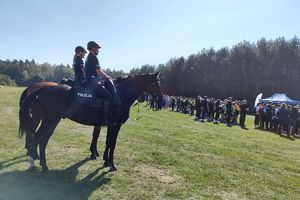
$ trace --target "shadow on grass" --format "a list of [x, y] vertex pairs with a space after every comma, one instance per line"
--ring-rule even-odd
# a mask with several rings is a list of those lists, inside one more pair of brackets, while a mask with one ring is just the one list
[[246, 130], [250, 130], [246, 127], [241, 127], [241, 129]]
[[279, 134], [280, 137], [290, 140], [295, 140], [295, 138], [291, 136], [289, 136], [285, 134]]
[[[89, 160], [88, 158], [78, 162], [64, 170], [51, 170], [47, 173], [44, 174], [37, 170], [13, 171], [0, 173], [0, 199], [10, 200], [23, 199], [21, 200], [32, 199], [48, 199], [52, 200], [63, 199], [88, 199], [91, 194], [97, 189], [106, 184], [110, 181], [110, 178], [106, 177], [107, 171], [103, 171], [100, 175], [97, 175], [100, 169], [100, 168], [94, 171], [86, 176], [80, 180], [76, 180], [76, 177], [79, 171], [78, 170], [81, 166]], [[21, 158], [15, 158], [13, 162], [22, 162], [22, 160], [16, 161]]]
[[7, 160], [3, 162], [0, 162], [0, 170], [5, 169], [3, 168], [7, 168], [18, 163], [24, 162], [27, 161], [26, 156], [27, 155], [21, 155], [23, 156], [18, 156], [14, 158]]

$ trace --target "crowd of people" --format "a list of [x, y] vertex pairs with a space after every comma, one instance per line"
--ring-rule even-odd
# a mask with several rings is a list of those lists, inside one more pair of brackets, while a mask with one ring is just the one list
[[247, 100], [240, 101], [234, 100], [231, 96], [224, 100], [216, 99], [211, 97], [203, 96], [205, 97], [198, 96], [196, 99], [184, 97], [172, 97], [165, 95], [162, 102], [158, 102], [151, 98], [151, 96], [148, 100], [150, 105], [150, 108], [155, 109], [160, 109], [164, 107], [170, 107], [171, 111], [179, 112], [195, 116], [195, 120], [202, 122], [209, 121], [207, 122], [222, 123], [226, 123], [230, 127], [233, 125], [239, 125], [246, 130], [245, 123], [246, 115], [249, 110], [249, 108], [247, 104]]
[[270, 102], [266, 103], [258, 103], [256, 107], [255, 108], [255, 118], [254, 123], [255, 127], [260, 129], [265, 130], [271, 131], [280, 134], [282, 137], [283, 133], [289, 137], [299, 135], [300, 121], [300, 113], [299, 106], [288, 105], [284, 103], [280, 104], [277, 104]]
[[281, 136], [286, 135], [289, 137], [293, 136], [300, 135], [300, 111], [299, 106], [288, 105], [284, 103], [280, 104], [275, 104], [271, 102], [265, 103], [258, 103], [254, 109], [250, 109], [247, 104], [247, 100], [233, 100], [232, 96], [223, 100], [205, 96], [204, 97], [198, 96], [197, 98], [179, 97], [164, 95], [163, 101], [159, 102], [151, 97], [147, 97], [151, 109], [157, 109], [168, 108], [172, 111], [188, 114], [195, 116], [195, 120], [202, 122], [224, 123], [228, 126], [237, 125], [241, 126], [241, 128], [246, 129], [245, 122], [247, 114], [255, 114], [254, 123], [254, 127], [258, 129], [269, 131], [280, 134]]

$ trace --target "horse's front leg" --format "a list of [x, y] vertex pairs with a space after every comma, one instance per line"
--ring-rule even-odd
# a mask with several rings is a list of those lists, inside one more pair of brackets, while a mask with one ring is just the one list
[[101, 129], [101, 126], [94, 126], [93, 135], [92, 141], [90, 146], [91, 156], [90, 154], [90, 159], [93, 160], [98, 159], [96, 158], [100, 155], [99, 154], [97, 150], [97, 144]]
[[109, 135], [107, 131], [106, 142], [105, 149], [103, 154], [103, 158], [104, 162], [103, 167], [108, 167], [110, 165], [108, 161], [109, 151], [110, 147], [109, 143], [110, 143], [109, 139]]

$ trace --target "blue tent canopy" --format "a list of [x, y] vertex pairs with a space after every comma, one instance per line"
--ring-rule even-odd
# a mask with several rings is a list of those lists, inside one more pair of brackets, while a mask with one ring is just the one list
[[261, 99], [259, 101], [264, 103], [265, 102], [270, 102], [270, 101], [274, 103], [282, 103], [291, 104], [295, 105], [300, 103], [300, 101], [293, 100], [289, 98], [286, 94], [282, 93], [276, 93], [274, 94], [270, 97], [269, 98]]

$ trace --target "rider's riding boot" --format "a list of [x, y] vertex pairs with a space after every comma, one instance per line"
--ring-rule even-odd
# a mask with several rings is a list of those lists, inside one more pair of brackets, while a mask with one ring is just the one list
[[103, 112], [103, 125], [106, 126], [112, 126], [116, 125], [116, 123], [113, 118], [110, 111], [111, 111], [110, 106], [111, 108], [111, 104], [110, 101], [104, 101]]
[[107, 80], [105, 83], [106, 88], [111, 92], [112, 96], [112, 114], [114, 119], [117, 119], [120, 115], [120, 108], [122, 104], [122, 101], [116, 89], [112, 80]]
[[122, 102], [119, 96], [115, 90], [113, 93], [112, 91], [112, 112], [113, 116], [115, 119], [119, 117], [120, 115], [120, 110], [122, 103]]
[[113, 105], [117, 106], [121, 106], [122, 104], [122, 102], [119, 95], [118, 94], [116, 90], [113, 90], [112, 94], [113, 104]]
[[106, 86], [111, 93], [112, 95], [112, 102], [113, 106], [121, 106], [122, 104], [122, 102], [120, 96], [119, 96], [115, 87], [112, 81], [110, 80], [109, 80], [106, 82]]

